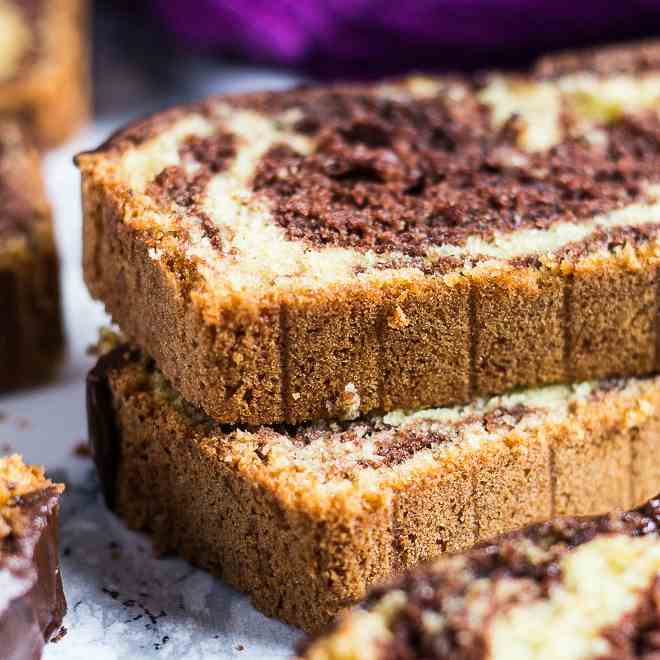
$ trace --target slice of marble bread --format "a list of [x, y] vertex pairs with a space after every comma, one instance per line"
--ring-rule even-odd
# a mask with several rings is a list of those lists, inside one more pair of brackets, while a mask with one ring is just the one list
[[564, 660], [653, 659], [660, 653], [660, 497], [635, 510], [592, 518], [565, 518], [532, 527], [420, 568], [372, 592], [364, 606], [344, 616], [330, 632], [306, 643], [299, 653], [302, 660], [481, 660]]
[[220, 97], [161, 113], [120, 131], [96, 151], [79, 155], [84, 205], [84, 270], [91, 293], [103, 302], [123, 331], [155, 358], [164, 373], [186, 397], [220, 422], [257, 424], [354, 417], [358, 413], [451, 404], [524, 386], [650, 373], [658, 368], [657, 236], [660, 225], [660, 46], [646, 45], [540, 63], [534, 73], [466, 78], [417, 77], [368, 85], [310, 87], [291, 91]]
[[309, 631], [321, 629], [343, 609], [365, 597], [367, 587], [439, 554], [464, 550], [484, 539], [554, 515], [598, 513], [641, 503], [657, 491], [660, 480], [660, 456], [657, 450], [660, 410], [660, 378], [592, 382], [571, 386], [554, 386], [475, 401], [469, 405], [367, 416], [344, 422], [316, 422], [299, 426], [239, 427], [220, 424], [183, 399], [139, 350], [123, 345], [102, 356], [88, 379], [89, 435], [108, 506], [132, 527], [150, 532], [159, 551], [178, 553], [247, 593], [259, 610]]

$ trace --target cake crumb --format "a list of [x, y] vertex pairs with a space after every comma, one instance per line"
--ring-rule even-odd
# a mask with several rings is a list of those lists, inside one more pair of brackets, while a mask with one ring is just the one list
[[240, 652], [244, 651], [245, 649], [244, 645], [240, 644], [239, 643], [236, 647], [236, 650]]
[[400, 306], [397, 305], [394, 309], [391, 314], [387, 319], [387, 324], [391, 329], [395, 329], [399, 330], [405, 328], [410, 324], [410, 321]]
[[82, 440], [75, 445], [72, 452], [74, 456], [81, 458], [87, 458], [91, 457], [91, 450], [87, 442]]
[[330, 401], [326, 405], [328, 411], [332, 414], [343, 420], [352, 420], [358, 417], [360, 413], [361, 398], [354, 383], [350, 382], [345, 386], [343, 391], [334, 405]]
[[111, 558], [114, 560], [120, 560], [122, 555], [121, 550], [121, 546], [117, 543], [115, 541], [111, 541], [108, 545], [110, 552]]
[[86, 350], [87, 355], [95, 357], [99, 357], [111, 351], [126, 341], [124, 337], [121, 333], [117, 332], [111, 328], [105, 327], [101, 327], [99, 330], [99, 338], [97, 342], [89, 345]]

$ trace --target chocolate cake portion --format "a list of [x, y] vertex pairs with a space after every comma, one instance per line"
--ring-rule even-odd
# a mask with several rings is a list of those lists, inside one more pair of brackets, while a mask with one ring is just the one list
[[47, 480], [41, 469], [25, 465], [18, 455], [0, 459], [0, 579], [4, 587], [0, 598], [0, 646], [3, 658], [10, 660], [39, 660], [44, 644], [60, 627], [66, 608], [59, 566], [58, 547], [58, 500], [65, 487]]
[[60, 306], [59, 265], [54, 238], [51, 211], [45, 196], [39, 155], [20, 127], [12, 121], [0, 119], [0, 260], [0, 312], [3, 316], [0, 331], [0, 392], [40, 383], [52, 375], [61, 358], [64, 341]]
[[642, 181], [653, 181], [658, 170], [660, 121], [656, 113], [621, 118], [600, 127], [602, 141], [597, 145], [569, 132], [550, 150], [525, 154], [519, 145], [526, 127], [514, 116], [497, 131], [488, 110], [475, 91], [467, 88], [460, 105], [443, 95], [440, 84], [437, 96], [408, 103], [381, 96], [369, 88], [346, 90], [342, 96], [331, 92], [307, 105], [306, 92], [292, 93], [291, 107], [303, 107], [301, 124], [318, 126], [314, 136], [318, 143], [313, 153], [302, 153], [279, 143], [266, 152], [257, 167], [253, 184], [256, 191], [266, 193], [273, 204], [273, 219], [284, 228], [288, 240], [301, 240], [318, 247], [337, 246], [382, 254], [394, 250], [406, 255], [428, 258], [439, 245], [464, 245], [470, 238], [491, 241], [499, 234], [529, 229], [545, 230], [560, 222], [580, 222], [647, 198]]
[[151, 356], [186, 399], [220, 422], [232, 424], [297, 424], [318, 419], [342, 419], [347, 407], [356, 414], [457, 404], [519, 388], [652, 373], [659, 369], [657, 271], [660, 206], [660, 68], [653, 56], [657, 45], [631, 45], [620, 49], [621, 70], [608, 71], [598, 53], [577, 55], [578, 66], [541, 64], [535, 73], [492, 73], [477, 78], [416, 76], [370, 84], [310, 86], [279, 92], [221, 96], [164, 112], [120, 130], [98, 149], [76, 157], [82, 174], [85, 278], [92, 295], [103, 302], [124, 333]]
[[320, 629], [345, 608], [365, 597], [367, 587], [443, 553], [462, 551], [482, 540], [556, 515], [597, 513], [641, 503], [656, 491], [660, 472], [656, 443], [660, 422], [660, 381], [656, 378], [611, 380], [528, 390], [505, 396], [477, 399], [470, 405], [375, 414], [342, 421], [254, 427], [221, 424], [184, 399], [149, 359], [131, 345], [115, 345], [106, 337], [106, 351], [88, 377], [87, 396], [90, 443], [107, 504], [133, 528], [150, 532], [159, 551], [179, 554], [249, 594], [258, 609], [308, 631]]
[[439, 660], [451, 657], [457, 660], [558, 658], [592, 660], [611, 658], [651, 658], [659, 650], [660, 622], [659, 586], [660, 582], [660, 497], [634, 510], [591, 518], [563, 518], [505, 535], [462, 554], [448, 557], [418, 569], [372, 591], [364, 606], [348, 614], [328, 633], [306, 643], [299, 656], [308, 660], [346, 660], [355, 658], [381, 660]]

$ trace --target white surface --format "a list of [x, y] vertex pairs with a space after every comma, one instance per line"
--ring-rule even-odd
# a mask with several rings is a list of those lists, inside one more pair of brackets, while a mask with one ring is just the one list
[[[69, 353], [58, 380], [52, 385], [18, 395], [0, 397], [0, 447], [3, 453], [16, 450], [30, 462], [45, 465], [50, 475], [68, 484], [62, 503], [61, 538], [62, 571], [69, 610], [64, 622], [68, 632], [58, 643], [47, 645], [45, 660], [168, 658], [205, 659], [228, 658], [276, 658], [289, 656], [299, 634], [286, 626], [257, 613], [245, 597], [183, 561], [174, 559], [155, 559], [146, 537], [128, 531], [103, 505], [90, 459], [76, 456], [73, 449], [87, 438], [84, 404], [84, 377], [93, 361], [84, 354], [87, 346], [95, 341], [99, 326], [108, 323], [101, 306], [91, 301], [82, 282], [79, 177], [71, 159], [77, 151], [98, 145], [118, 122], [101, 122], [87, 129], [72, 143], [47, 155], [45, 168], [48, 191], [54, 208], [62, 266], [62, 280]], [[287, 80], [261, 76], [239, 76], [233, 72], [221, 81], [206, 75], [199, 82], [200, 95], [227, 87], [247, 87], [280, 85]]]

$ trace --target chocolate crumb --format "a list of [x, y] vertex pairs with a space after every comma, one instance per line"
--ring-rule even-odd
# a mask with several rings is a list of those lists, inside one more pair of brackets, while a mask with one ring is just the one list
[[15, 421], [16, 426], [18, 430], [26, 430], [30, 428], [31, 428], [31, 424], [30, 420], [24, 417], [17, 417]]
[[73, 453], [76, 457], [83, 458], [87, 458], [91, 457], [91, 451], [89, 445], [86, 441], [81, 441], [75, 445], [73, 449]]
[[112, 560], [119, 560], [122, 555], [121, 550], [121, 546], [112, 540], [109, 544], [110, 553]]

